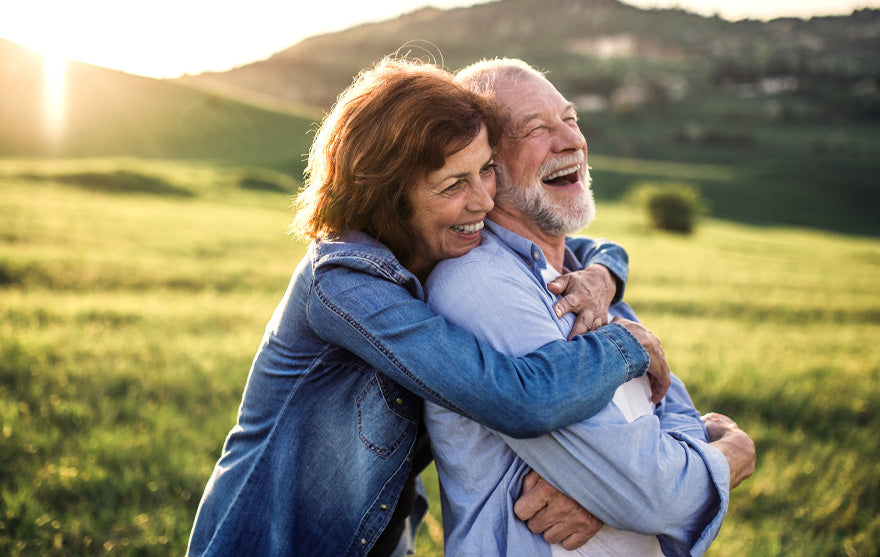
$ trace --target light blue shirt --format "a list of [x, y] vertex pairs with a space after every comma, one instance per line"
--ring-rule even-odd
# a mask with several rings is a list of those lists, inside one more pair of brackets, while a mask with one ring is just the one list
[[[524, 476], [530, 467], [613, 528], [657, 536], [665, 555], [698, 555], [705, 552], [718, 533], [729, 502], [729, 466], [721, 452], [709, 445], [704, 426], [682, 383], [673, 376], [673, 386], [653, 414], [629, 422], [612, 402], [591, 418], [546, 436], [518, 440], [503, 436], [449, 410], [427, 403], [425, 418], [440, 479], [446, 555], [550, 555], [550, 546], [514, 516], [513, 509]], [[574, 320], [570, 315], [558, 321], [551, 310], [556, 299], [545, 287], [546, 258], [538, 246], [488, 220], [481, 245], [460, 258], [439, 263], [426, 283], [430, 307], [505, 353], [519, 354], [567, 336]], [[623, 303], [612, 306], [612, 312], [634, 320], [631, 309]], [[564, 265], [571, 270], [581, 267], [569, 251]]]

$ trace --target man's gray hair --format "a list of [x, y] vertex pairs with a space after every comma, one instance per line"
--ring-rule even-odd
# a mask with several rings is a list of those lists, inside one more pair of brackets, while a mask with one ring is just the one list
[[484, 59], [459, 70], [456, 74], [455, 79], [473, 91], [491, 97], [496, 90], [497, 82], [503, 82], [509, 87], [516, 86], [519, 79], [527, 75], [541, 78], [545, 78], [545, 72], [537, 69], [520, 59], [510, 58], [497, 58], [493, 59]]

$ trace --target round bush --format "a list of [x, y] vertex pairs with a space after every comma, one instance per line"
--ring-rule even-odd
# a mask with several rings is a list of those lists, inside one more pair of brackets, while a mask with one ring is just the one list
[[649, 225], [657, 229], [688, 234], [692, 233], [698, 216], [705, 211], [705, 207], [696, 188], [690, 184], [667, 182], [643, 182], [636, 185], [633, 191], [632, 196], [636, 203], [645, 210]]

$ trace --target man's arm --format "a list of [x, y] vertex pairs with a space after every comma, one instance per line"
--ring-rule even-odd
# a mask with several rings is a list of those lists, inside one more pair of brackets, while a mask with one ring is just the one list
[[754, 443], [746, 433], [739, 429], [736, 423], [728, 417], [717, 413], [710, 413], [703, 417], [712, 445], [722, 451], [729, 463], [731, 475], [731, 490], [753, 474], [755, 469], [756, 453]]
[[707, 444], [680, 432], [662, 432], [655, 416], [645, 416], [627, 424], [617, 407], [611, 404], [594, 417], [551, 434], [534, 439], [518, 440], [502, 436], [511, 448], [545, 479], [605, 522], [619, 529], [657, 535], [664, 547], [688, 551], [692, 548], [706, 548], [716, 535], [727, 508], [731, 470], [723, 454]]

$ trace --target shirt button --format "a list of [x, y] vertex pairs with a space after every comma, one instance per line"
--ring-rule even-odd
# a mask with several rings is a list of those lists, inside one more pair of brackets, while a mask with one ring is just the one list
[[541, 258], [540, 252], [536, 249], [532, 251], [532, 256], [534, 260], [539, 261]]
[[399, 405], [402, 405], [404, 402], [403, 398], [399, 397], [396, 399], [396, 403]]

